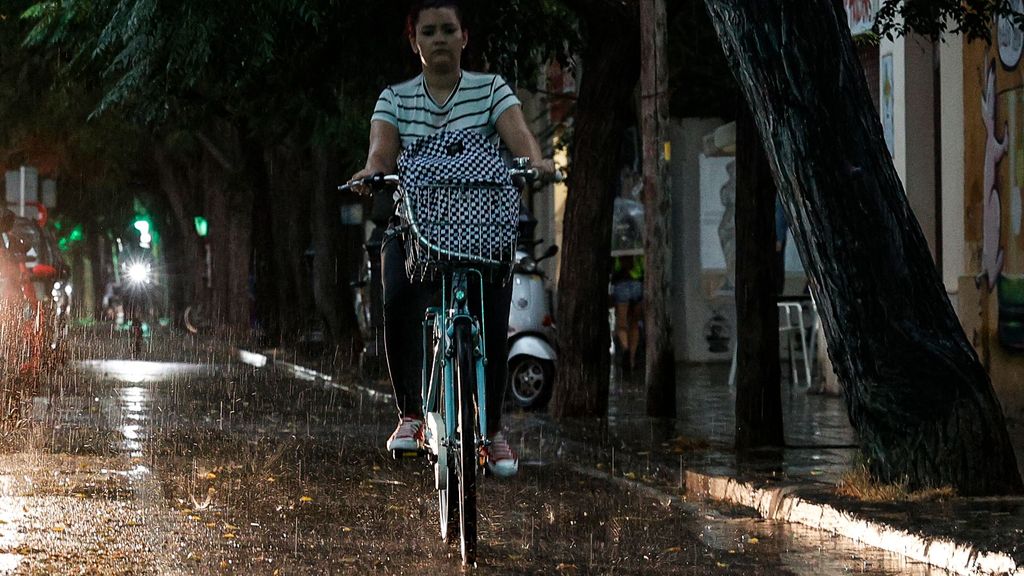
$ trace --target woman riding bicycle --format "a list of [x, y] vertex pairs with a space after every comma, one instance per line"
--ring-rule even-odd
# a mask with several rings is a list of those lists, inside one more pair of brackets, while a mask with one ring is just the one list
[[[352, 176], [350, 183], [377, 173], [394, 173], [400, 151], [423, 137], [445, 130], [476, 130], [496, 145], [500, 139], [514, 157], [529, 157], [533, 167], [547, 174], [555, 170], [551, 160], [542, 158], [540, 147], [527, 127], [519, 100], [500, 76], [461, 70], [461, 57], [469, 38], [457, 0], [421, 0], [414, 4], [407, 19], [406, 32], [413, 52], [419, 56], [423, 73], [406, 82], [388, 87], [379, 96], [371, 121], [369, 154], [364, 168]], [[382, 252], [385, 348], [399, 416], [398, 426], [386, 443], [390, 451], [414, 451], [422, 445], [424, 425], [421, 410], [421, 365], [422, 361], [421, 324], [425, 309], [437, 300], [438, 283], [411, 281], [406, 274], [404, 248], [398, 238], [398, 227], [394, 218], [385, 236]], [[487, 468], [498, 477], [516, 474], [519, 463], [499, 425], [507, 375], [507, 329], [512, 286], [487, 282], [483, 306], [488, 356], [492, 359], [486, 367], [488, 429]]]

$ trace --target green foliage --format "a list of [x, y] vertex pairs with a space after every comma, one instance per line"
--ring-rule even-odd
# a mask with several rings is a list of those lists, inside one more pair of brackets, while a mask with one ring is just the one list
[[980, 39], [991, 42], [991, 27], [994, 17], [1005, 17], [1024, 30], [1024, 15], [1013, 9], [1014, 0], [884, 0], [876, 16], [873, 32], [880, 36], [890, 39], [912, 33], [916, 33], [938, 39], [947, 33], [963, 35], [970, 39]]
[[[23, 15], [35, 24], [26, 41], [31, 46], [55, 49], [70, 45], [80, 73], [98, 65], [107, 83], [97, 113], [117, 106], [145, 124], [199, 125], [211, 117], [243, 119], [254, 131], [274, 135], [301, 126], [323, 138], [341, 138], [340, 132], [356, 127], [345, 115], [355, 109], [365, 119], [382, 86], [414, 73], [416, 64], [403, 34], [405, 7], [403, 2], [369, 2], [350, 0], [188, 0], [172, 3], [149, 0], [65, 0], [34, 4]], [[535, 73], [537, 58], [564, 53], [575, 39], [574, 28], [565, 24], [569, 14], [555, 0], [515, 0], [511, 2], [474, 5], [473, 21], [481, 23], [471, 42], [482, 61], [514, 79], [519, 72]]]
[[556, 0], [509, 0], [505, 2], [483, 3], [474, 7], [478, 12], [470, 24], [470, 42], [477, 45], [474, 52], [481, 53], [484, 62], [479, 66], [501, 74], [510, 82], [534, 89], [539, 65], [552, 58], [556, 59], [564, 65], [568, 63], [571, 54], [578, 50], [581, 42], [579, 26], [574, 14]]

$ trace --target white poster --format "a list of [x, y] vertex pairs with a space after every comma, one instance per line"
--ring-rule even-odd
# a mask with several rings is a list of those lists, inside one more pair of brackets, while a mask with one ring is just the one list
[[734, 222], [735, 187], [734, 168], [735, 159], [731, 156], [711, 157], [699, 155], [700, 178], [701, 266], [703, 270], [725, 271], [732, 267], [727, 263], [734, 259], [735, 230]]

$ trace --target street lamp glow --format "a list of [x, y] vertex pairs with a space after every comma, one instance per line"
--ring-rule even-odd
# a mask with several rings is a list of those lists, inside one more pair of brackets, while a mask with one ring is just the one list
[[126, 273], [128, 281], [133, 284], [147, 284], [150, 280], [151, 269], [148, 263], [135, 262], [129, 266]]

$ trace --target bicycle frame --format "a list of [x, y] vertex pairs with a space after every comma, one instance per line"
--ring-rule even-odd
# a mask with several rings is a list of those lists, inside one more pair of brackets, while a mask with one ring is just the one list
[[[519, 192], [511, 179], [505, 184], [504, 177], [468, 183], [429, 173], [420, 186], [399, 186], [399, 176], [378, 174], [338, 188], [351, 191], [356, 186], [400, 189], [399, 216], [411, 237], [406, 244], [406, 272], [420, 280], [441, 278], [442, 297], [440, 306], [426, 308], [421, 327], [423, 362], [421, 369], [422, 414], [425, 420], [424, 447], [433, 464], [438, 491], [441, 537], [448, 541], [455, 508], [452, 498], [458, 498], [459, 531], [464, 565], [475, 563], [477, 540], [476, 476], [483, 466], [484, 451], [491, 443], [488, 434], [486, 365], [488, 361], [485, 336], [484, 297], [485, 272], [488, 279], [510, 274], [517, 240], [515, 231]], [[508, 176], [533, 181], [538, 172], [527, 167], [529, 160], [520, 157]], [[469, 309], [470, 289], [479, 293], [479, 318]], [[476, 236], [451, 238], [452, 231], [476, 230]], [[435, 208], [420, 218], [418, 207], [423, 204]], [[450, 455], [457, 461], [449, 464]]]
[[[485, 319], [482, 305], [479, 320], [469, 310], [468, 302], [470, 283], [475, 286], [483, 303], [483, 274], [474, 268], [457, 268], [442, 278], [442, 306], [427, 309], [423, 323], [423, 350], [422, 381], [423, 414], [440, 413], [443, 417], [447, 439], [455, 438], [456, 424], [456, 396], [453, 367], [454, 349], [452, 337], [456, 320], [462, 318], [469, 320], [472, 328], [477, 390], [476, 391], [477, 418], [480, 434], [476, 441], [477, 449], [487, 446], [486, 381], [485, 369], [487, 360], [484, 332]], [[443, 387], [444, 406], [438, 406], [438, 398]]]

